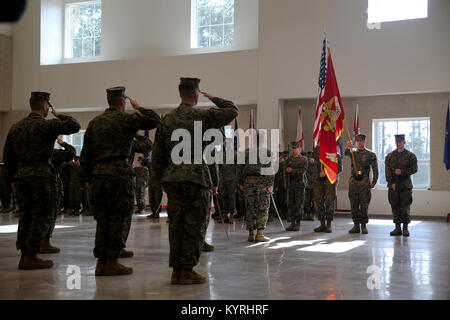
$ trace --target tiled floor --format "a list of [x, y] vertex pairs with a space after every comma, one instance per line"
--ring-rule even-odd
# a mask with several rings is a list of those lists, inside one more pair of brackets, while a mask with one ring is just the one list
[[[233, 225], [215, 224], [212, 220], [208, 229], [207, 240], [215, 246], [215, 251], [203, 254], [196, 270], [210, 278], [205, 284], [187, 286], [171, 285], [169, 281], [172, 270], [168, 268], [168, 226], [164, 217], [158, 222], [151, 222], [142, 215], [135, 215], [127, 247], [135, 252], [135, 258], [121, 260], [123, 264], [134, 267], [134, 275], [117, 277], [94, 277], [95, 261], [92, 253], [96, 221], [91, 217], [58, 217], [57, 225], [66, 227], [55, 230], [52, 243], [62, 249], [61, 254], [49, 255], [56, 265], [50, 270], [22, 271], [17, 269], [19, 258], [15, 249], [15, 226], [18, 219], [4, 213], [0, 217], [0, 299], [196, 299], [200, 300], [217, 299], [281, 299], [286, 300], [309, 299], [450, 299], [450, 226], [444, 219], [433, 221], [418, 221], [410, 227], [411, 238], [390, 237], [389, 233], [393, 228], [392, 220], [372, 219], [368, 235], [350, 235], [347, 231], [352, 227], [351, 218], [337, 217], [333, 225], [333, 233], [329, 234], [312, 232], [318, 222], [304, 221], [300, 232], [283, 232], [278, 222], [269, 222], [266, 234], [272, 239], [271, 243], [247, 243], [247, 235], [240, 220]], [[78, 266], [81, 273], [80, 289], [68, 289], [74, 285], [72, 274]], [[224, 229], [228, 230], [230, 237], [228, 241]], [[76, 266], [72, 271], [68, 266]]]

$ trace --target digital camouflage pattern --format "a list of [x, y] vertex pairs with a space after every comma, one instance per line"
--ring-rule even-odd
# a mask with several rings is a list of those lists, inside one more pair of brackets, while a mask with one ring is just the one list
[[[410, 206], [412, 203], [412, 191], [413, 185], [410, 176], [414, 174], [418, 171], [417, 160], [416, 156], [411, 152], [405, 149], [402, 153], [395, 150], [387, 155], [385, 158], [385, 173], [388, 184], [388, 199], [392, 209], [394, 223], [397, 224], [403, 223], [408, 225], [411, 221], [410, 216]], [[395, 175], [395, 169], [400, 169], [402, 174], [398, 176]], [[392, 184], [396, 185], [395, 192], [392, 187]]]
[[79, 123], [72, 117], [59, 114], [56, 119], [48, 120], [36, 113], [30, 113], [29, 115], [12, 126], [8, 134], [5, 145], [3, 158], [7, 166], [8, 181], [16, 181], [17, 201], [22, 214], [19, 219], [19, 223], [16, 248], [29, 252], [37, 252], [42, 245], [45, 237], [51, 227], [57, 203], [57, 173], [51, 161], [55, 141], [59, 135], [68, 135], [78, 132], [80, 128]]
[[150, 208], [151, 209], [153, 213], [160, 214], [158, 213], [162, 210], [160, 205], [162, 200], [163, 194], [159, 180], [158, 176], [152, 163], [152, 162], [148, 163], [149, 162], [145, 162], [147, 163], [146, 167], [148, 168], [149, 177], [148, 175], [148, 192]]
[[94, 256], [101, 259], [110, 258], [118, 258], [121, 251], [124, 247], [129, 229], [127, 225], [133, 208], [134, 197], [133, 192], [133, 170], [128, 161], [130, 154], [134, 137], [139, 130], [154, 129], [160, 122], [160, 118], [154, 111], [140, 107], [139, 112], [127, 113], [111, 108], [106, 109], [104, 113], [91, 120], [85, 133], [83, 147], [80, 158], [83, 181], [91, 183], [90, 197], [93, 215], [97, 222], [97, 228], [94, 252]]
[[288, 215], [292, 221], [301, 221], [303, 213], [303, 206], [305, 195], [305, 174], [308, 168], [308, 161], [306, 157], [300, 155], [297, 157], [293, 156], [286, 161], [286, 169], [291, 167], [292, 172], [287, 174], [289, 178], [289, 185], [288, 208]]
[[[273, 186], [274, 180], [274, 174], [270, 175], [261, 175], [261, 169], [270, 167], [270, 163], [266, 164], [261, 163], [259, 156], [256, 164], [249, 164], [250, 154], [250, 149], [245, 149], [245, 164], [238, 166], [240, 167], [239, 174], [240, 183], [239, 184], [243, 186], [243, 191], [245, 199], [246, 214], [247, 230], [251, 231], [256, 230], [264, 230], [267, 222], [270, 203], [270, 195], [267, 187]], [[270, 151], [266, 149], [261, 149], [262, 154], [270, 155]]]
[[[352, 219], [355, 224], [367, 224], [369, 220], [368, 217], [368, 209], [371, 198], [371, 184], [376, 185], [378, 178], [378, 166], [376, 154], [367, 149], [361, 150], [358, 149], [353, 151], [358, 171], [362, 171], [360, 176], [357, 175], [354, 167], [353, 160], [351, 163], [351, 170], [352, 174], [349, 179], [349, 196], [351, 207]], [[351, 158], [351, 153], [349, 149], [346, 148], [345, 155]], [[372, 182], [369, 175], [372, 168]]]
[[[215, 97], [211, 101], [219, 108], [199, 109], [183, 103], [177, 108], [166, 115], [157, 130], [155, 139], [154, 150], [152, 154], [152, 161], [158, 181], [167, 187], [168, 207], [170, 252], [169, 265], [174, 268], [189, 268], [197, 264], [202, 248], [206, 230], [206, 225], [210, 210], [212, 181], [209, 169], [206, 163], [194, 164], [194, 140], [194, 121], [202, 121], [202, 131], [212, 128], [220, 128], [231, 122], [238, 114], [238, 108], [230, 101]], [[171, 140], [172, 132], [177, 129], [185, 129], [190, 132], [192, 152], [191, 164], [181, 164], [177, 165], [172, 162], [171, 155], [172, 149], [180, 142]]]
[[274, 183], [274, 187], [275, 195], [274, 195], [277, 207], [281, 216], [285, 218], [288, 213], [287, 198], [288, 194], [287, 193], [287, 181], [286, 164], [286, 160], [282, 160], [284, 161], [279, 162], [279, 171], [275, 174]]
[[[317, 173], [314, 180], [316, 181], [314, 192], [314, 199], [318, 217], [319, 221], [332, 221], [333, 219], [335, 208], [336, 191], [338, 182], [338, 178], [334, 184], [330, 184], [328, 177], [320, 177], [321, 165], [319, 157], [319, 146], [315, 147], [313, 153], [314, 160], [314, 165]], [[340, 156], [338, 153], [338, 175], [342, 170], [342, 161]]]

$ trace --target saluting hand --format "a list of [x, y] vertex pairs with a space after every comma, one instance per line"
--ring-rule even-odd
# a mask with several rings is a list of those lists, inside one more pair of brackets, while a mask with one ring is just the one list
[[58, 136], [57, 141], [57, 142], [61, 147], [64, 142], [61, 136]]
[[202, 91], [200, 91], [204, 96], [211, 100], [215, 97], [210, 94]]
[[271, 186], [269, 186], [268, 189], [269, 194], [273, 194], [273, 185]]

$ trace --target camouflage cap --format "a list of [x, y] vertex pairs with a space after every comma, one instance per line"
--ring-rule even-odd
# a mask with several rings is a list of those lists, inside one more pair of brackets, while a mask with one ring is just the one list
[[106, 89], [108, 99], [109, 98], [111, 98], [123, 96], [123, 97], [127, 98], [127, 95], [126, 97], [125, 92], [126, 88], [122, 86], [116, 86], [118, 87], [114, 87]]
[[293, 149], [301, 148], [300, 147], [300, 143], [299, 141], [295, 141], [291, 143], [292, 150]]
[[185, 91], [194, 90], [200, 90], [199, 88], [199, 84], [201, 80], [197, 78], [191, 78], [184, 77], [180, 78], [179, 90], [187, 90]]
[[359, 134], [355, 136], [355, 139], [358, 140], [363, 141], [361, 140], [366, 140], [366, 135], [364, 134]]
[[398, 141], [404, 141], [405, 139], [405, 135], [403, 134], [399, 134], [395, 135], [395, 140]]
[[50, 93], [44, 92], [31, 92], [31, 99], [38, 100], [44, 100], [49, 101], [50, 99]]

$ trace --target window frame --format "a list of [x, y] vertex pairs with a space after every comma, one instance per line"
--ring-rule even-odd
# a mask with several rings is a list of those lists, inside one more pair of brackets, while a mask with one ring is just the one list
[[190, 44], [191, 49], [198, 50], [231, 49], [235, 46], [235, 35], [236, 19], [235, 0], [233, 0], [233, 24], [228, 23], [226, 24], [224, 23], [216, 25], [209, 25], [209, 27], [214, 26], [218, 26], [233, 25], [233, 45], [223, 45], [225, 44], [215, 46], [211, 46], [211, 41], [209, 37], [209, 45], [205, 47], [198, 46], [198, 35], [197, 4], [197, 0], [191, 0], [191, 46]]
[[[381, 25], [381, 23], [391, 22], [406, 21], [420, 19], [425, 19], [429, 17], [429, 9], [428, 11], [429, 5], [429, 1], [427, 0], [423, 0], [421, 1], [426, 1], [426, 15], [424, 16], [414, 17], [400, 18], [390, 19], [392, 20], [373, 21], [369, 22], [371, 8], [375, 9], [377, 6], [371, 1], [381, 1], [379, 0], [368, 0], [367, 3], [367, 25], [370, 26]], [[387, 1], [387, 0], [383, 0], [383, 1]], [[389, 1], [393, 1], [391, 0], [389, 0]]]
[[[68, 8], [75, 5], [79, 5], [99, 4], [101, 8], [103, 17], [103, 7], [102, 0], [88, 0], [84, 1], [80, 0], [65, 0], [63, 4], [63, 27], [64, 31], [63, 42], [63, 53], [62, 55], [63, 63], [88, 62], [97, 61], [101, 60], [103, 53], [102, 49], [99, 55], [95, 56], [83, 57], [69, 57], [67, 53], [72, 51], [73, 47], [70, 24], [70, 16]], [[100, 43], [102, 43], [103, 37], [103, 32], [101, 32], [100, 35]], [[103, 19], [101, 19], [101, 27], [102, 31], [103, 31]]]
[[[429, 160], [421, 160], [417, 159], [418, 168], [420, 163], [428, 163], [428, 185], [424, 186], [422, 185], [418, 186], [414, 185], [414, 176], [412, 176], [413, 182], [413, 190], [431, 190], [431, 117], [404, 117], [402, 118], [382, 118], [372, 119], [372, 145], [373, 151], [377, 157], [378, 164], [385, 161], [384, 159], [380, 159], [378, 155], [377, 145], [378, 139], [376, 132], [377, 127], [377, 123], [388, 121], [413, 121], [424, 120], [428, 121], [429, 130], [428, 131], [428, 140]], [[378, 179], [377, 183], [374, 188], [377, 190], [387, 190], [388, 187], [379, 183], [381, 179]], [[381, 176], [381, 172], [379, 171], [379, 177]], [[410, 149], [406, 149], [410, 151]], [[379, 164], [378, 167], [380, 169]]]

